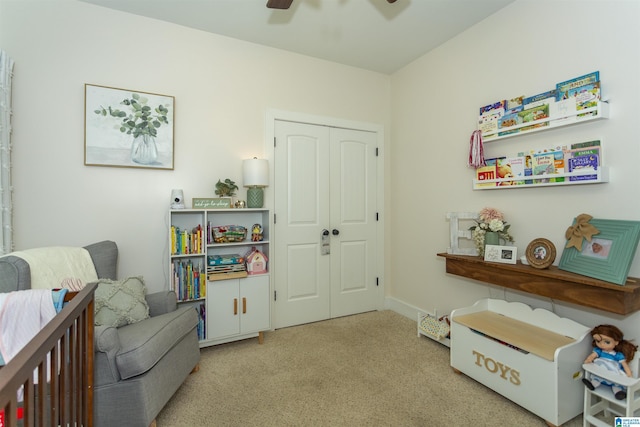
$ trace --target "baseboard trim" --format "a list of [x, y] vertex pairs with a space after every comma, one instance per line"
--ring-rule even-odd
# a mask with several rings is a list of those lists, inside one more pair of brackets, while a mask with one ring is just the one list
[[391, 297], [385, 297], [385, 301], [384, 305], [385, 309], [391, 310], [412, 320], [416, 320], [418, 312], [426, 313], [431, 311], [426, 311], [395, 298]]

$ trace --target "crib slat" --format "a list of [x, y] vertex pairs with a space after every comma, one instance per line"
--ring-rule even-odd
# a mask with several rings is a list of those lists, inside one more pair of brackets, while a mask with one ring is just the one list
[[[19, 408], [23, 409], [22, 425], [26, 427], [40, 426], [81, 425], [89, 427], [93, 426], [93, 320], [95, 283], [91, 283], [78, 293], [66, 293], [70, 300], [66, 306], [0, 371], [0, 409], [4, 409], [6, 427], [16, 426], [18, 419], [17, 412]], [[24, 397], [22, 402], [18, 402], [16, 392], [24, 385]], [[33, 381], [34, 369], [37, 369], [37, 384]]]

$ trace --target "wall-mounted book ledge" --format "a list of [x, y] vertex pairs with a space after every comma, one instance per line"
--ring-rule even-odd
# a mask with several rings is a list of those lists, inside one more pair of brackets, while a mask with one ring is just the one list
[[547, 269], [538, 269], [519, 263], [515, 264], [505, 264], [486, 262], [478, 256], [470, 256], [440, 253], [436, 255], [446, 258], [446, 272], [452, 274], [528, 293], [622, 315], [627, 315], [640, 310], [640, 278], [628, 277], [626, 284], [622, 286], [561, 270], [554, 266]]
[[482, 180], [473, 179], [473, 190], [517, 189], [553, 186], [559, 186], [589, 184], [597, 184], [609, 182], [609, 171], [608, 167], [602, 166], [597, 170], [587, 170], [553, 174], [548, 174], [529, 176], [519, 179], [512, 178], [514, 177]]
[[[513, 126], [503, 127], [494, 131], [483, 132], [483, 138], [485, 143], [518, 136], [526, 135], [556, 128], [605, 119], [608, 119], [610, 114], [609, 104], [605, 101], [599, 101], [596, 106], [579, 110], [573, 109], [569, 111], [557, 111], [552, 115], [541, 119], [519, 124]], [[559, 104], [562, 102], [558, 102], [554, 104]]]

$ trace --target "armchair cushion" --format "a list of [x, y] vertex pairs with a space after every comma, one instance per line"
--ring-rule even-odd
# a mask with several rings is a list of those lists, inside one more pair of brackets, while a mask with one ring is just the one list
[[95, 294], [95, 325], [101, 326], [102, 325], [118, 327], [138, 322], [149, 317], [149, 307], [145, 298], [146, 288], [142, 277], [130, 277], [120, 281], [116, 281], [108, 279], [99, 279]]
[[116, 356], [116, 363], [121, 379], [127, 379], [145, 373], [150, 369], [184, 337], [193, 331], [198, 322], [198, 315], [192, 307], [182, 307], [174, 311], [147, 319], [143, 321], [118, 328], [117, 330], [121, 347]]

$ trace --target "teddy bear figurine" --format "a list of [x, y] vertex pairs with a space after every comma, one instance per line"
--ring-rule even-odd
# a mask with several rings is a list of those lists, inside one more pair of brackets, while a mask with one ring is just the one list
[[[593, 349], [583, 363], [593, 363], [619, 375], [631, 377], [632, 373], [630, 368], [628, 362], [632, 360], [638, 347], [630, 342], [624, 339], [622, 331], [614, 325], [597, 325], [591, 332]], [[594, 375], [589, 379], [583, 378], [582, 381], [588, 389], [593, 390], [603, 384], [611, 387], [614, 395], [616, 399], [621, 400], [625, 399], [627, 395], [625, 387]]]

